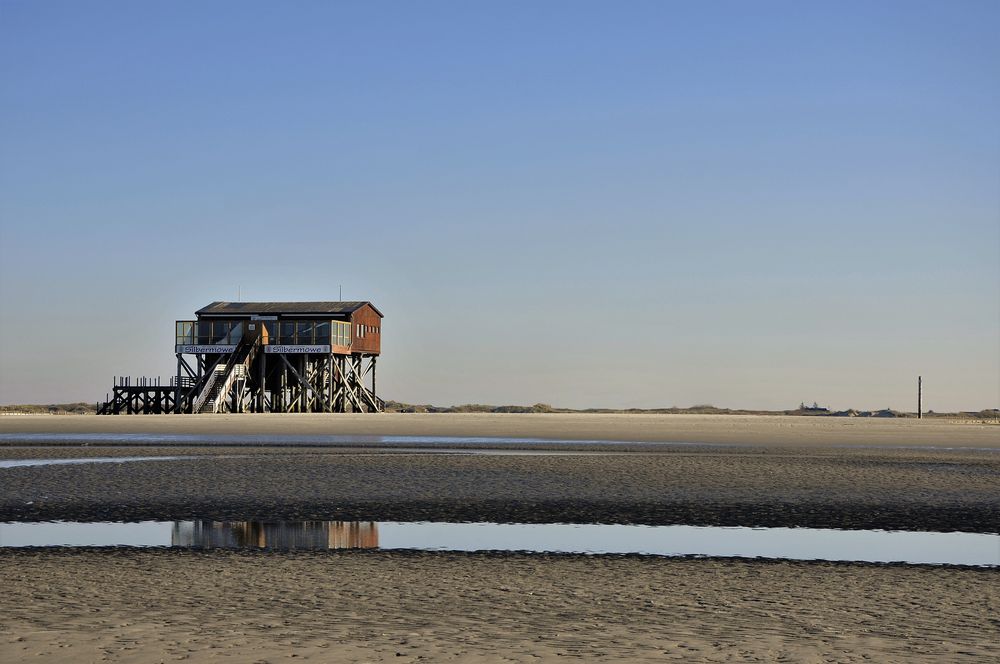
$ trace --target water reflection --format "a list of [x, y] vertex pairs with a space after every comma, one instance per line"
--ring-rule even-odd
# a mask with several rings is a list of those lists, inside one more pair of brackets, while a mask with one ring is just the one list
[[231, 522], [203, 521], [174, 522], [170, 545], [197, 548], [249, 548], [279, 550], [311, 550], [379, 548], [378, 528], [375, 522], [320, 521], [286, 522], [235, 521]]
[[453, 551], [517, 551], [524, 552], [760, 557], [773, 559], [902, 562], [925, 564], [1000, 566], [1000, 533], [858, 531], [797, 528], [768, 528], [618, 525], [614, 524], [535, 524], [341, 521], [269, 522], [196, 520], [173, 522], [105, 523], [63, 522], [26, 522], [0, 523], [0, 548], [35, 546], [141, 546], [310, 551], [347, 548], [395, 550], [402, 549]]

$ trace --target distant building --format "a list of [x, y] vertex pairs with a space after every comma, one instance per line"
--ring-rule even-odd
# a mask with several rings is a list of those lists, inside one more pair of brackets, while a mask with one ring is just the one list
[[112, 393], [98, 408], [98, 414], [147, 413], [298, 412], [382, 412], [385, 402], [376, 395], [375, 369], [380, 350], [383, 314], [368, 301], [336, 302], [214, 302], [196, 311], [196, 320], [179, 320], [175, 327], [176, 375], [168, 381], [126, 378], [116, 379]]

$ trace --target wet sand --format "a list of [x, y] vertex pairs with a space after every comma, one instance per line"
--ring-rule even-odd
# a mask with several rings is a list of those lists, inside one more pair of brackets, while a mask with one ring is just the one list
[[1000, 574], [996, 570], [724, 560], [689, 560], [622, 557], [355, 552], [288, 554], [131, 550], [48, 550], [0, 552], [4, 608], [0, 632], [0, 660], [33, 662], [90, 661], [128, 662], [223, 661], [242, 663], [300, 661], [405, 662], [410, 661], [513, 662], [592, 661], [730, 661], [859, 662], [990, 661], [1000, 657]]
[[[64, 449], [0, 447], [0, 458], [23, 458], [44, 455], [191, 454], [199, 459], [154, 463], [35, 467], [7, 473], [0, 489], [0, 520], [179, 520], [183, 519], [400, 520], [639, 523], [657, 525], [789, 526], [1000, 532], [1000, 427], [912, 420], [736, 416], [638, 415], [389, 414], [385, 415], [141, 416], [29, 416], [0, 418], [0, 433], [15, 434], [104, 433], [188, 434], [204, 437], [199, 446], [103, 447], [97, 440]], [[554, 442], [516, 445], [528, 448], [573, 448], [557, 441], [571, 439], [634, 441], [629, 445], [591, 445], [587, 450], [636, 451], [626, 455], [541, 457], [433, 456], [344, 448], [296, 448], [294, 441], [324, 435], [384, 435], [547, 438]], [[229, 448], [217, 435], [284, 436], [281, 447]], [[645, 444], [658, 441], [707, 444], [667, 446]]]
[[184, 455], [194, 458], [114, 464], [58, 465], [0, 469], [0, 520], [61, 520], [118, 521], [207, 519], [223, 521], [242, 520], [450, 521], [621, 523], [833, 528], [1000, 532], [1000, 453], [986, 450], [938, 450], [923, 448], [664, 447], [654, 452], [544, 456], [422, 454], [337, 448], [109, 447], [90, 445], [86, 447], [0, 448], [0, 458]]

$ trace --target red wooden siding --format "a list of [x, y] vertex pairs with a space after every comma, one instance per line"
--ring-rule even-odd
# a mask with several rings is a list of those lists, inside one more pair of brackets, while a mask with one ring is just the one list
[[352, 344], [351, 351], [355, 353], [362, 353], [380, 354], [381, 329], [382, 319], [370, 305], [366, 304], [354, 312], [351, 317], [352, 327]]

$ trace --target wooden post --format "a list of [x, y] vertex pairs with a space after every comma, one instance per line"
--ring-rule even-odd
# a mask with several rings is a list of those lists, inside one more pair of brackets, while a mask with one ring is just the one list
[[918, 376], [918, 419], [922, 419], [922, 376]]
[[272, 412], [284, 412], [284, 399], [285, 377], [285, 368], [281, 365], [277, 381], [278, 388], [275, 394], [272, 395]]
[[266, 372], [266, 359], [267, 355], [262, 348], [259, 354], [259, 377], [257, 405], [257, 412], [261, 413], [265, 411], [265, 394]]
[[[307, 388], [308, 382], [300, 379], [298, 385], [298, 402], [297, 412], [301, 413], [308, 412], [308, 392]], [[302, 354], [300, 357], [300, 365], [301, 369], [300, 376], [306, 376], [308, 372], [307, 370], [308, 364], [306, 355]]]
[[175, 391], [173, 412], [176, 414], [180, 414], [181, 392], [182, 360], [182, 354], [178, 353], [176, 355], [177, 362]]
[[328, 412], [335, 412], [335, 405], [334, 388], [335, 384], [334, 377], [334, 362], [336, 361], [335, 357], [332, 353], [327, 356], [327, 362], [326, 366], [327, 372], [327, 380], [325, 388], [327, 391], [327, 399], [329, 406]]

